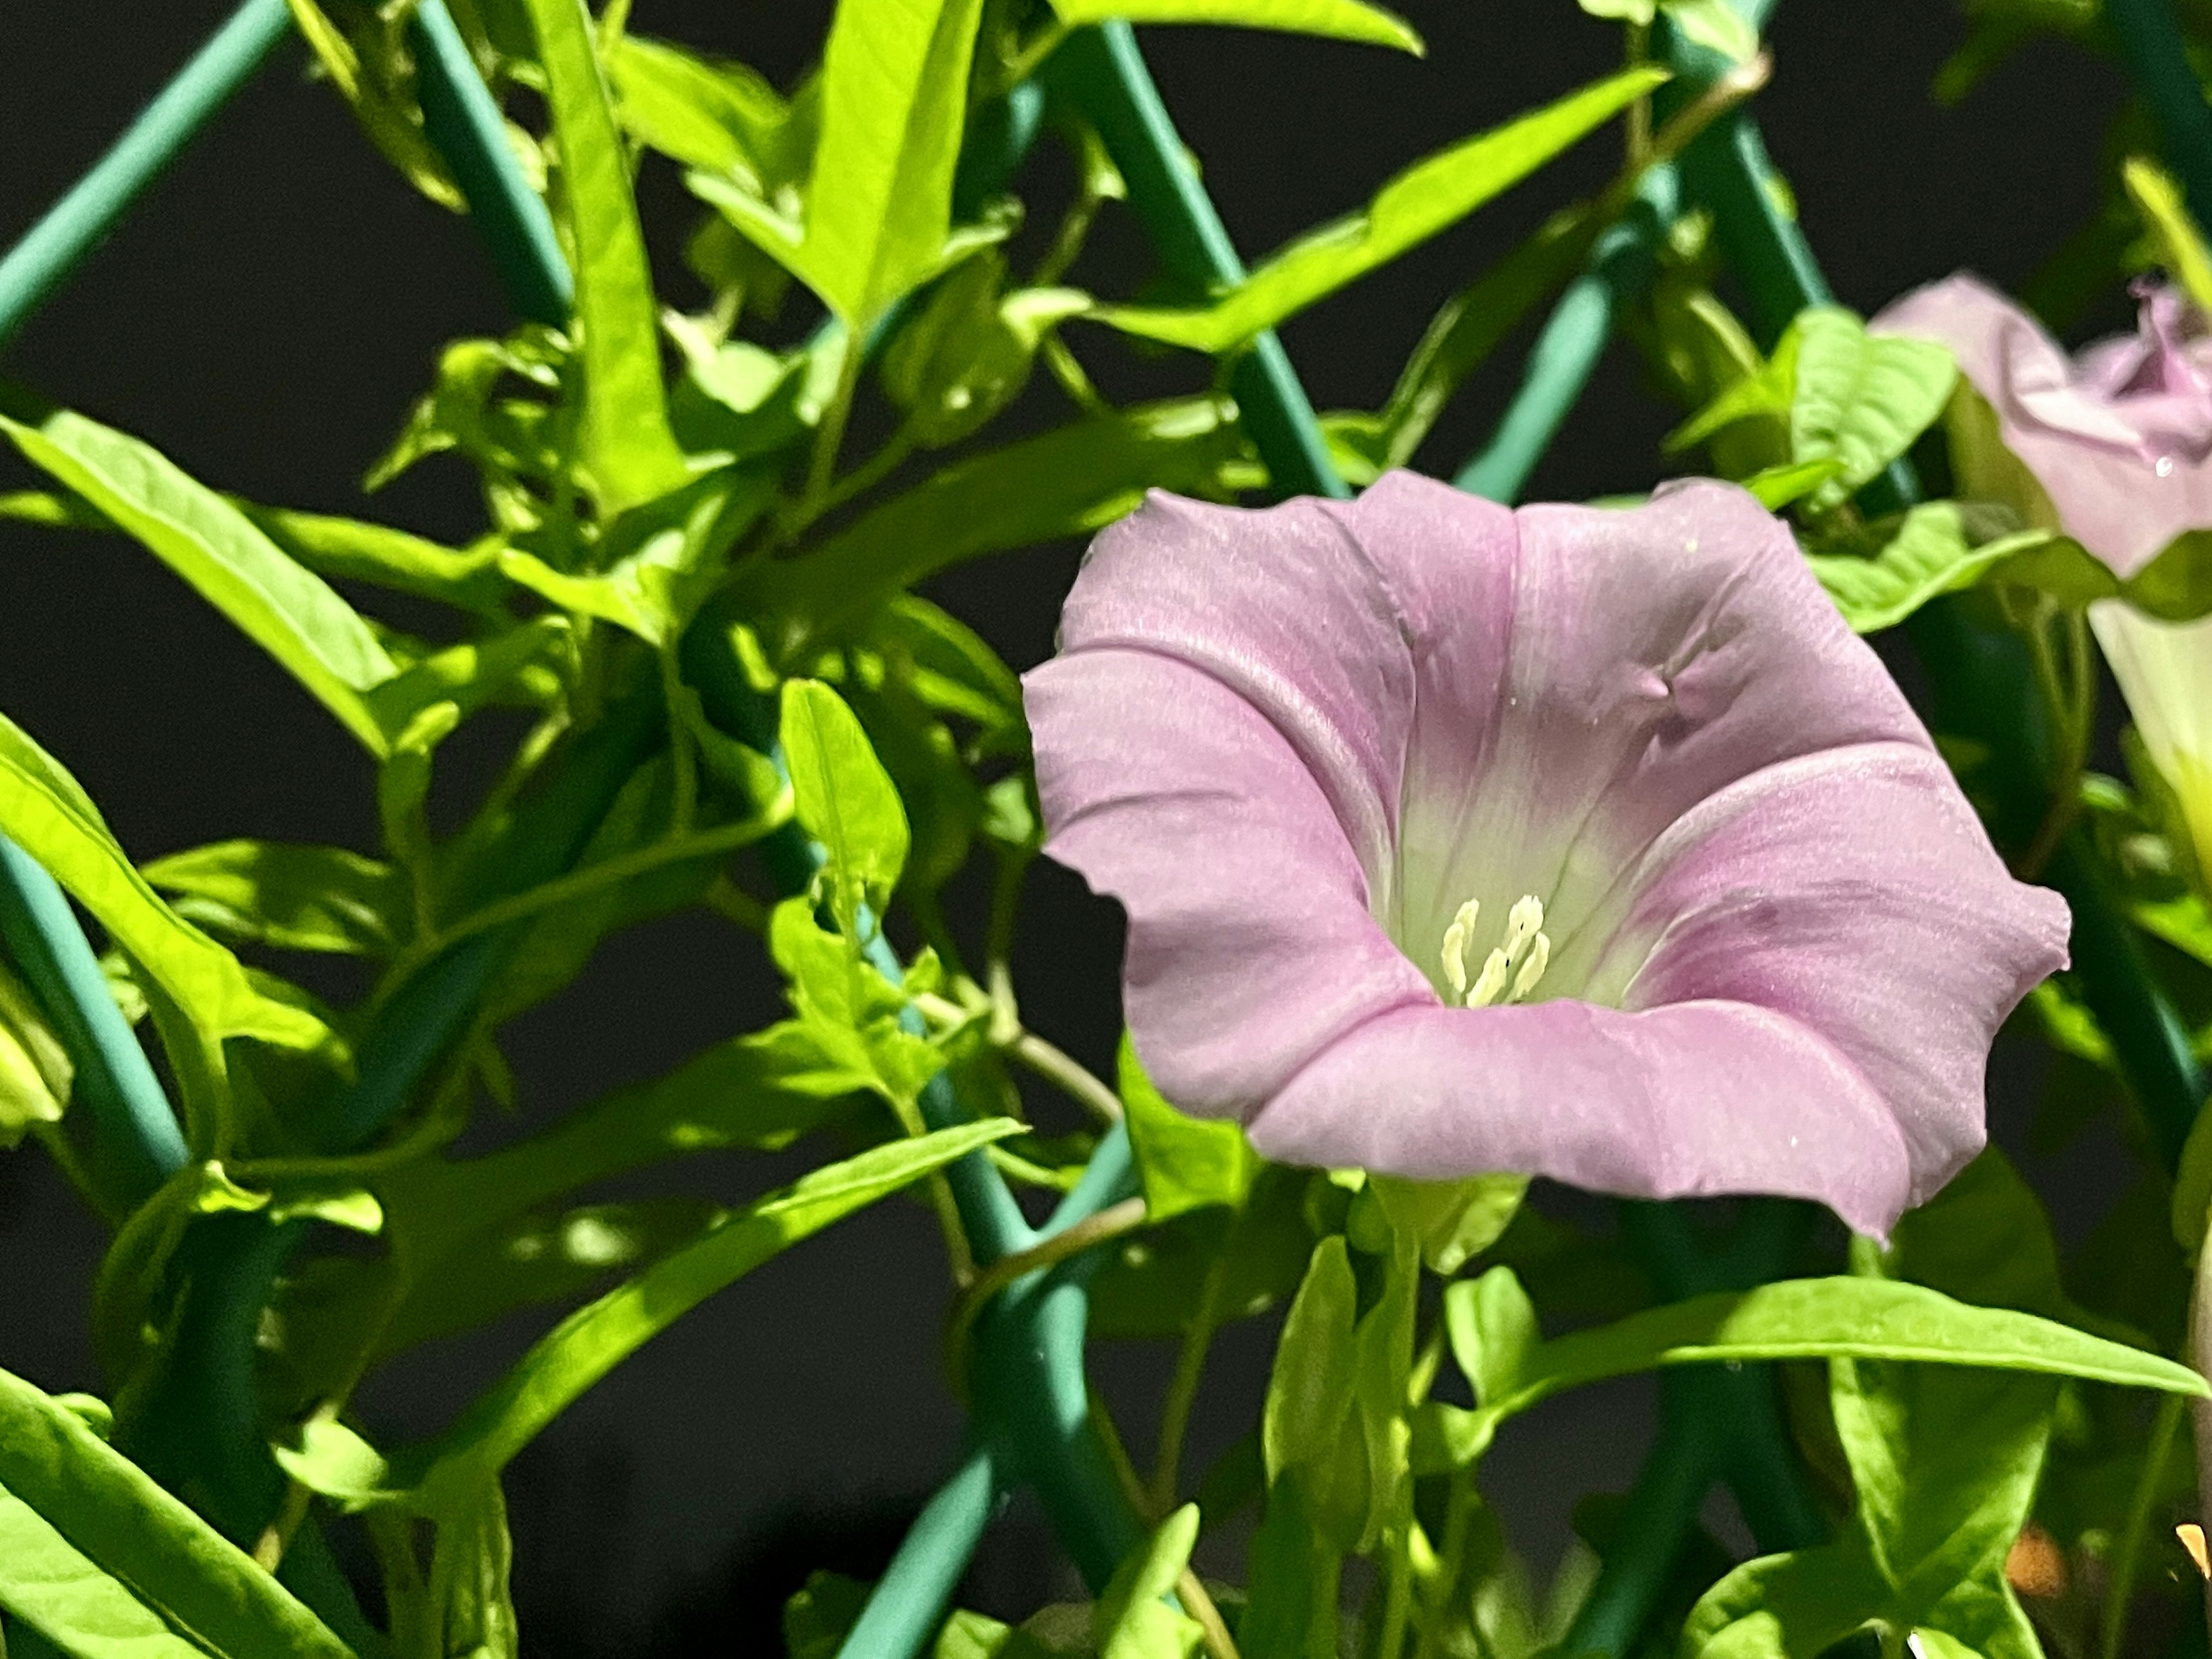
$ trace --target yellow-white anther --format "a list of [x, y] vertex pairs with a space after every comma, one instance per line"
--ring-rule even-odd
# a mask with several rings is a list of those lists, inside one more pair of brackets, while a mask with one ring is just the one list
[[1506, 987], [1510, 969], [1510, 959], [1503, 949], [1493, 949], [1490, 952], [1473, 988], [1465, 995], [1465, 1006], [1471, 1008], [1486, 1007], [1495, 1002]]
[[1541, 979], [1548, 963], [1551, 944], [1547, 934], [1540, 931], [1534, 934], [1528, 954], [1521, 965], [1511, 987], [1510, 1001], [1518, 1002], [1525, 1000]]
[[1509, 958], [1516, 962], [1541, 927], [1544, 921], [1544, 908], [1540, 900], [1533, 895], [1525, 895], [1512, 906], [1508, 916], [1508, 927], [1504, 948]]
[[1471, 988], [1467, 985], [1466, 955], [1480, 906], [1472, 899], [1462, 906], [1446, 932], [1443, 945], [1443, 968], [1454, 994], [1468, 1008], [1486, 1007], [1500, 1002], [1519, 1002], [1534, 990], [1547, 968], [1552, 943], [1542, 929], [1545, 909], [1540, 898], [1526, 894], [1510, 908], [1504, 943], [1489, 952]]
[[1446, 930], [1442, 945], [1442, 964], [1455, 998], [1462, 996], [1467, 988], [1466, 951], [1480, 908], [1479, 900], [1471, 898], [1462, 905]]

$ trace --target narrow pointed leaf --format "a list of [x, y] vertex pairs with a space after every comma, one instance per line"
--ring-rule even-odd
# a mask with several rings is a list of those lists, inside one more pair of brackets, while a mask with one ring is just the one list
[[1366, 210], [1322, 227], [1291, 244], [1209, 306], [1193, 307], [1107, 307], [1092, 314], [1125, 331], [1198, 350], [1218, 353], [1232, 349], [1402, 254], [1507, 189], [1664, 81], [1665, 72], [1644, 67], [1613, 76], [1483, 135], [1470, 138], [1418, 162], [1383, 186]]
[[70, 775], [12, 722], [0, 715], [0, 826], [85, 907], [202, 1031], [213, 1036], [252, 1036], [288, 1046], [312, 1046], [327, 1032], [313, 1016], [264, 997], [255, 990], [236, 957], [177, 915], [159, 896], [116, 843], [90, 799]]
[[[994, 1119], [882, 1146], [810, 1174], [789, 1188], [735, 1212], [702, 1237], [572, 1316], [532, 1348], [501, 1381], [471, 1405], [451, 1431], [397, 1462], [383, 1486], [404, 1490], [422, 1485], [421, 1501], [434, 1510], [440, 1493], [496, 1472], [556, 1416], [622, 1360], [702, 1301], [801, 1240], [963, 1156], [1023, 1129], [1012, 1120]], [[296, 1473], [311, 1478], [314, 1471], [292, 1461]]]
[[[1740, 1294], [1716, 1294], [1645, 1311], [1610, 1325], [1543, 1342], [1528, 1350], [1511, 1376], [1495, 1378], [1483, 1410], [1498, 1419], [1515, 1415], [1562, 1389], [1662, 1365], [1830, 1357], [1939, 1363], [2058, 1375], [2200, 1397], [2212, 1397], [2205, 1379], [2174, 1362], [2027, 1314], [1965, 1305], [1923, 1286], [1880, 1279], [1840, 1277], [1782, 1281]], [[1474, 1285], [1463, 1281], [1447, 1291], [1448, 1302], [1473, 1296]]]
[[256, 1659], [280, 1654], [303, 1659], [350, 1659], [349, 1650], [270, 1575], [86, 1426], [76, 1413], [21, 1379], [0, 1370], [0, 1606], [74, 1654], [97, 1659], [178, 1659], [215, 1654], [224, 1659]]
[[368, 693], [398, 671], [361, 616], [321, 579], [289, 558], [234, 504], [193, 480], [149, 445], [69, 411], [55, 410], [32, 424], [0, 414], [0, 427], [28, 459], [58, 480], [155, 554], [276, 659], [340, 720], [372, 753], [382, 756], [389, 740], [365, 700]]
[[825, 50], [822, 86], [822, 132], [810, 183], [804, 240], [806, 278], [847, 323], [864, 326], [890, 301], [940, 264], [951, 230], [951, 199], [982, 0], [841, 0]]
[[1388, 10], [1352, 0], [1053, 0], [1053, 9], [1064, 23], [1078, 27], [1119, 18], [1134, 23], [1201, 23], [1288, 32], [1389, 46], [1419, 56], [1425, 49], [1420, 37], [1407, 22]]
[[593, 41], [593, 27], [582, 0], [526, 0], [536, 28], [560, 155], [576, 258], [576, 303], [586, 374], [583, 436], [588, 466], [609, 507], [620, 510], [671, 491], [686, 481], [688, 471], [668, 422], [650, 270], [630, 185], [629, 170]]

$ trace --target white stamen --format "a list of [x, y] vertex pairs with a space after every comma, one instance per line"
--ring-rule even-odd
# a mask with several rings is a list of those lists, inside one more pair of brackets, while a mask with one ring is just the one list
[[1510, 960], [1505, 951], [1500, 949], [1492, 949], [1489, 954], [1473, 988], [1466, 994], [1465, 1006], [1472, 1009], [1491, 1006], [1505, 988], [1510, 973]]
[[1471, 898], [1462, 905], [1445, 933], [1442, 947], [1442, 960], [1444, 971], [1455, 998], [1462, 997], [1467, 989], [1466, 950], [1480, 911], [1480, 901]]
[[1507, 933], [1504, 948], [1509, 958], [1516, 961], [1543, 924], [1544, 909], [1541, 901], [1533, 895], [1524, 895], [1509, 911]]
[[1534, 895], [1525, 895], [1510, 908], [1504, 944], [1490, 951], [1471, 988], [1467, 982], [1467, 956], [1480, 907], [1473, 898], [1462, 904], [1445, 932], [1441, 949], [1443, 969], [1454, 997], [1469, 1009], [1523, 1000], [1537, 988], [1548, 965], [1552, 945], [1549, 937], [1541, 931], [1545, 916], [1543, 902]]
[[1516, 1002], [1524, 1001], [1542, 977], [1548, 963], [1551, 944], [1547, 934], [1539, 931], [1534, 935], [1529, 952], [1514, 979], [1510, 1000]]

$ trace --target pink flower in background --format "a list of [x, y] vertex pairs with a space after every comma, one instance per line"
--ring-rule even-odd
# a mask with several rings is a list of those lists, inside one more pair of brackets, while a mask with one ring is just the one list
[[[1986, 406], [1955, 412], [1951, 435], [1960, 494], [2004, 501], [2034, 523], [2069, 535], [2123, 579], [2135, 575], [2184, 532], [2212, 528], [2212, 343], [2179, 294], [2166, 287], [2142, 286], [2138, 333], [2094, 343], [2072, 360], [2012, 301], [1963, 275], [1909, 295], [1874, 319], [1874, 330], [1932, 339], [1952, 349], [1966, 381]], [[2089, 619], [2149, 754], [2178, 801], [2200, 872], [2212, 873], [2212, 618], [2176, 623], [2146, 616], [2119, 599], [2091, 605]]]
[[1242, 1117], [1260, 1151], [1281, 1161], [1440, 1178], [1510, 1170], [1634, 1196], [1766, 1192], [1820, 1199], [1859, 1229], [1881, 1233], [1984, 1144], [1983, 1074], [1992, 1032], [2029, 987], [2063, 963], [2068, 915], [2055, 895], [2011, 881], [1893, 682], [1835, 614], [1783, 527], [1739, 490], [1703, 482], [1672, 488], [1634, 512], [1546, 506], [1514, 512], [1401, 473], [1347, 505], [1306, 500], [1255, 513], [1159, 496], [1098, 538], [1065, 608], [1061, 654], [1024, 682], [1051, 853], [1128, 910], [1126, 1006], [1135, 1047], [1164, 1094], [1194, 1113]]
[[[2182, 298], [2168, 289], [2143, 289], [2138, 333], [2098, 343], [2073, 359], [2018, 305], [1972, 277], [1961, 274], [1910, 294], [1875, 317], [1869, 331], [1929, 339], [1950, 349], [1966, 380], [1994, 415], [1994, 432], [1953, 431], [1960, 495], [2008, 502], [2042, 527], [2064, 531], [2124, 578], [2135, 574], [2181, 532], [2212, 525], [2212, 338], [2185, 330]], [[2007, 455], [1990, 453], [1992, 434]]]

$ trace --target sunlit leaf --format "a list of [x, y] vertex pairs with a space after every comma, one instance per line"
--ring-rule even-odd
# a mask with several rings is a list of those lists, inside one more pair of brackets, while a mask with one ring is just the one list
[[782, 637], [763, 641], [784, 661], [859, 624], [889, 595], [947, 567], [977, 556], [1095, 530], [1134, 509], [1149, 487], [1194, 495], [1218, 495], [1223, 469], [1242, 452], [1241, 434], [1212, 399], [1166, 403], [1085, 421], [958, 462], [866, 514], [799, 559], [777, 562], [759, 577], [759, 600], [780, 619]]
[[404, 877], [387, 865], [337, 848], [234, 840], [173, 854], [144, 866], [143, 873], [152, 885], [175, 896], [179, 912], [217, 934], [291, 949], [374, 956], [388, 954], [402, 941], [409, 926], [410, 889]]
[[69, 1652], [93, 1659], [262, 1659], [278, 1653], [308, 1659], [350, 1659], [349, 1650], [270, 1575], [91, 1431], [77, 1413], [18, 1378], [0, 1371], [0, 1607]]
[[690, 475], [669, 426], [651, 276], [623, 150], [594, 46], [592, 21], [581, 0], [526, 0], [537, 33], [562, 162], [564, 195], [574, 242], [576, 303], [585, 370], [584, 447], [592, 477], [614, 509], [633, 506], [681, 486]]
[[1425, 51], [1419, 36], [1404, 20], [1384, 9], [1354, 0], [1053, 0], [1053, 9], [1064, 23], [1078, 27], [1118, 18], [1135, 23], [1201, 23], [1281, 31], [1390, 46], [1418, 55]]
[[1321, 227], [1288, 246], [1208, 306], [1192, 307], [1104, 307], [1092, 314], [1125, 331], [1198, 350], [1218, 353], [1234, 348], [1419, 244], [1518, 181], [1667, 79], [1664, 71], [1640, 67], [1595, 83], [1548, 106], [1419, 161], [1384, 185], [1366, 210]]
[[390, 739], [368, 706], [367, 695], [398, 669], [359, 615], [319, 578], [291, 560], [234, 505], [195, 482], [149, 446], [66, 410], [52, 410], [29, 422], [0, 414], [0, 427], [28, 459], [59, 480], [164, 562], [298, 679], [374, 754], [382, 755]]
[[210, 1036], [253, 1036], [285, 1046], [313, 1046], [325, 1033], [320, 1020], [264, 997], [253, 988], [236, 958], [171, 910], [125, 855], [89, 799], [73, 778], [10, 721], [0, 715], [0, 830], [4, 830], [79, 901], [201, 1030]]

